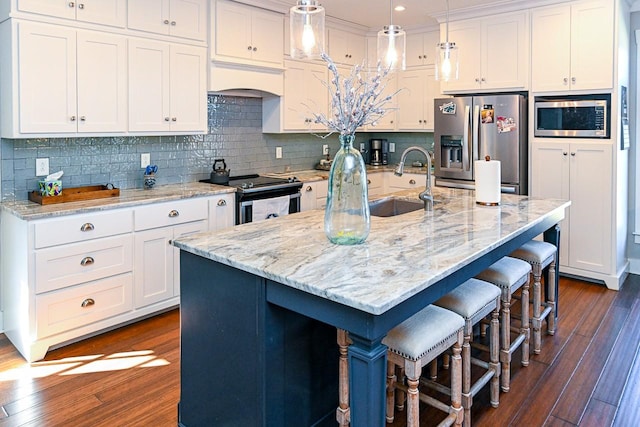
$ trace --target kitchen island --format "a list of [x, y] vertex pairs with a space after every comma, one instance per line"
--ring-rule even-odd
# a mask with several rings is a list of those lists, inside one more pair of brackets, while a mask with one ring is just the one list
[[[435, 204], [433, 212], [417, 211], [389, 218], [372, 217], [370, 234], [365, 244], [354, 246], [335, 246], [326, 239], [323, 229], [323, 210], [310, 211], [259, 223], [251, 223], [214, 233], [196, 235], [173, 241], [181, 250], [181, 400], [179, 406], [180, 426], [221, 425], [334, 425], [338, 394], [336, 383], [338, 358], [335, 327], [347, 330], [353, 343], [349, 348], [349, 361], [351, 422], [353, 426], [384, 426], [386, 347], [380, 342], [390, 329], [535, 236], [545, 233], [545, 239], [557, 244], [559, 240], [558, 222], [563, 220], [568, 201], [532, 199], [524, 196], [503, 195], [501, 206], [477, 206], [473, 191], [434, 188]], [[408, 190], [398, 195], [417, 198], [417, 190]]]

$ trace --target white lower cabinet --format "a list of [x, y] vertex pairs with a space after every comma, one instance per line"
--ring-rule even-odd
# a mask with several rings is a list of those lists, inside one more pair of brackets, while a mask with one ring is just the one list
[[[0, 213], [0, 253], [0, 279], [3, 309], [4, 332], [21, 354], [30, 362], [42, 359], [51, 347], [87, 336], [177, 305], [179, 301], [179, 250], [170, 244], [173, 239], [234, 224], [234, 193], [219, 195], [148, 204], [142, 206], [26, 220], [3, 209]], [[209, 213], [214, 206], [221, 211]]]
[[328, 189], [328, 180], [323, 180], [321, 181], [305, 182], [302, 187], [301, 192], [301, 211], [305, 211], [317, 209], [324, 209], [326, 205], [326, 200]]
[[543, 140], [534, 142], [532, 146], [531, 195], [537, 197], [561, 198], [571, 200], [571, 205], [567, 211], [566, 219], [561, 223], [560, 272], [596, 279], [602, 279], [611, 287], [607, 277], [616, 277], [615, 247], [616, 231], [615, 221], [616, 197], [613, 190], [614, 181], [612, 147], [611, 143], [565, 143]]
[[417, 188], [426, 188], [426, 174], [405, 173], [401, 176], [397, 176], [393, 173], [387, 173], [386, 187], [385, 192], [388, 193], [401, 190]]
[[384, 194], [385, 190], [385, 173], [367, 173], [368, 183], [368, 193], [369, 197], [376, 196]]

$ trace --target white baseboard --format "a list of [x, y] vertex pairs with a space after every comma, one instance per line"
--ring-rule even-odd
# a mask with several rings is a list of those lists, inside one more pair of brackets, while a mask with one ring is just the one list
[[629, 273], [633, 274], [637, 274], [640, 275], [640, 259], [630, 258], [629, 259]]

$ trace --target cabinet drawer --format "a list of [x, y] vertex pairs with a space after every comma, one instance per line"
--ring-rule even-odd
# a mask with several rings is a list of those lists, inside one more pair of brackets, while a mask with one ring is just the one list
[[99, 239], [69, 245], [61, 247], [48, 248], [35, 251], [35, 285], [36, 293], [46, 292], [81, 283], [95, 280], [131, 271], [133, 262], [132, 248], [133, 244], [132, 233], [109, 238]]
[[125, 233], [133, 231], [133, 218], [131, 209], [123, 209], [105, 212], [77, 215], [66, 216], [48, 220], [37, 221], [34, 225], [35, 235], [35, 248], [40, 248], [82, 241]]
[[135, 231], [179, 224], [189, 222], [208, 219], [208, 199], [204, 198], [194, 198], [194, 199], [174, 201], [147, 205], [135, 208]]
[[131, 310], [133, 306], [132, 301], [132, 272], [73, 287], [36, 296], [37, 337], [40, 338], [76, 328], [85, 326]]

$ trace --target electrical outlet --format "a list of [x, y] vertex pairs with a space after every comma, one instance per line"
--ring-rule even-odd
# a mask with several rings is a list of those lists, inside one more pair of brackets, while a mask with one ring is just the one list
[[364, 153], [366, 149], [365, 147], [365, 143], [363, 142], [361, 142], [360, 145], [360, 152], [363, 153]]
[[329, 146], [326, 144], [323, 145], [323, 150], [322, 154], [324, 155], [328, 155], [329, 153]]
[[36, 176], [45, 176], [49, 175], [49, 158], [37, 158], [36, 161]]
[[282, 159], [283, 156], [282, 147], [276, 147], [276, 159]]
[[150, 155], [150, 153], [142, 153], [141, 156], [141, 168], [145, 168], [149, 165], [151, 164]]
[[390, 153], [394, 153], [395, 151], [395, 143], [391, 142], [389, 144], [389, 151]]

